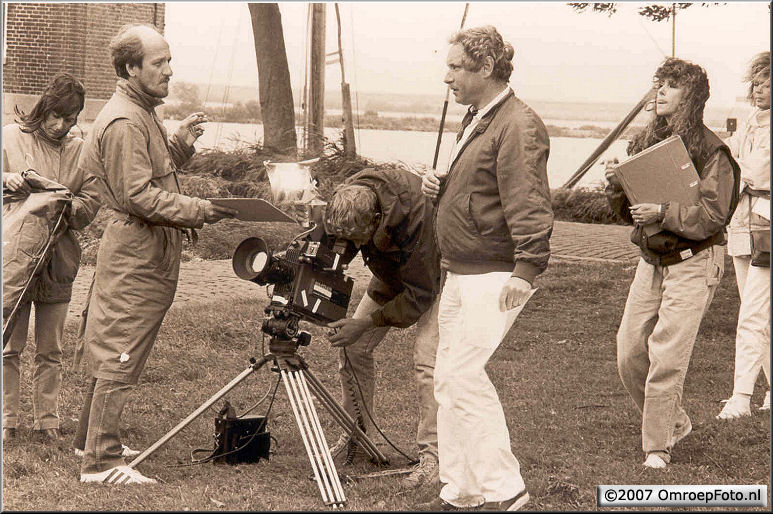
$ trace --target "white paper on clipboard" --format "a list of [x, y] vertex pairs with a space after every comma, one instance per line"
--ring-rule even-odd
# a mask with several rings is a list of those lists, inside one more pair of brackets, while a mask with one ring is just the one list
[[752, 207], [752, 212], [770, 221], [770, 200], [766, 198], [758, 197], [753, 208]]
[[237, 211], [236, 219], [243, 221], [268, 222], [280, 222], [297, 223], [297, 220], [288, 215], [263, 199], [249, 198], [208, 198], [213, 204], [232, 209]]

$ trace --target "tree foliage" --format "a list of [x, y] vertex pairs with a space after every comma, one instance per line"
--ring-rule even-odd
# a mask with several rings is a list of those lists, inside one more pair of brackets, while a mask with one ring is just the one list
[[[637, 10], [640, 15], [657, 22], [662, 21], [666, 21], [670, 19], [674, 10], [678, 11], [686, 9], [695, 5], [699, 5], [706, 7], [726, 4], [722, 3], [712, 3], [704, 2], [699, 4], [686, 2], [669, 4], [651, 4], [639, 7]], [[568, 3], [577, 13], [589, 12], [603, 13], [611, 16], [617, 12], [618, 3], [586, 3]]]

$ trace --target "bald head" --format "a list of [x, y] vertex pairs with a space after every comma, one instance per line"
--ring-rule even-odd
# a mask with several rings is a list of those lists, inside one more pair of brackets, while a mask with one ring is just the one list
[[143, 91], [157, 98], [165, 98], [168, 94], [168, 83], [172, 73], [170, 65], [171, 57], [168, 44], [163, 36], [155, 27], [141, 24], [127, 24], [122, 27], [110, 43], [110, 49], [114, 67], [118, 76], [128, 80]]
[[141, 66], [147, 44], [162, 41], [165, 43], [165, 40], [155, 27], [143, 24], [132, 23], [124, 25], [120, 28], [118, 34], [110, 41], [109, 48], [113, 64], [117, 75], [128, 80], [129, 76], [126, 65]]

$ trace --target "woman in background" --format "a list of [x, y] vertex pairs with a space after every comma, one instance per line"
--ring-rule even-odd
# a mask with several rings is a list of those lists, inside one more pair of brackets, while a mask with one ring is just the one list
[[[729, 145], [741, 168], [741, 192], [738, 206], [728, 227], [728, 254], [732, 256], [741, 303], [739, 312], [735, 344], [735, 365], [733, 394], [716, 418], [723, 419], [734, 419], [751, 414], [750, 399], [761, 367], [769, 385], [760, 410], [770, 410], [770, 266], [756, 266], [752, 263], [751, 228], [769, 229], [770, 174], [770, 51], [759, 53], [752, 61], [745, 79], [750, 83], [748, 97], [754, 108], [743, 130], [738, 132], [728, 141]], [[757, 211], [767, 213], [761, 217]]]
[[[698, 172], [700, 200], [696, 205], [682, 205], [677, 202], [630, 205], [612, 170], [607, 171], [608, 185], [606, 191], [611, 206], [623, 219], [634, 224], [631, 240], [641, 248], [641, 256], [629, 293], [617, 337], [617, 357], [619, 374], [624, 385], [642, 415], [642, 448], [646, 455], [644, 466], [651, 468], [665, 468], [670, 461], [673, 446], [692, 431], [692, 424], [682, 405], [683, 384], [700, 324], [724, 271], [725, 227], [730, 218], [738, 185], [738, 169], [728, 147], [702, 123], [704, 107], [709, 95], [709, 82], [705, 71], [698, 65], [677, 58], [669, 58], [656, 70], [655, 81], [658, 89], [652, 118], [644, 129], [629, 143], [628, 154], [633, 155], [673, 135], [681, 137]], [[661, 231], [648, 237], [642, 227], [656, 222]]]
[[85, 91], [83, 85], [70, 74], [61, 73], [55, 76], [29, 114], [25, 114], [16, 109], [17, 123], [3, 127], [3, 187], [17, 194], [29, 194], [30, 190], [21, 173], [32, 168], [37, 174], [66, 186], [73, 195], [72, 203], [65, 215], [67, 228], [52, 248], [50, 260], [32, 285], [25, 302], [20, 305], [15, 326], [3, 354], [3, 441], [17, 438], [17, 427], [19, 422], [20, 356], [26, 345], [31, 305], [35, 304], [35, 355], [32, 375], [33, 429], [34, 438], [45, 443], [61, 439], [58, 411], [58, 399], [62, 378], [62, 338], [64, 323], [72, 291], [72, 285], [79, 267], [81, 250], [72, 230], [82, 229], [92, 221], [98, 208], [94, 186], [90, 181], [87, 185], [77, 166], [83, 140], [69, 134], [85, 104]]

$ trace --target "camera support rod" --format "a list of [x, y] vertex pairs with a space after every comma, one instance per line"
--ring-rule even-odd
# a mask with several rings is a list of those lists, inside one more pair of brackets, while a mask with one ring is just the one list
[[[308, 369], [308, 364], [296, 353], [297, 347], [294, 341], [272, 336], [269, 345], [270, 353], [257, 360], [253, 359], [248, 367], [177, 425], [128, 464], [133, 469], [146, 459], [250, 375], [269, 362], [275, 363], [272, 370], [279, 373], [285, 388], [295, 418], [324, 503], [335, 509], [345, 506], [346, 498], [313, 401], [312, 393], [340, 426], [361, 446], [374, 462], [387, 465], [388, 460], [330, 393]], [[131, 478], [118, 471], [105, 480], [114, 483], [120, 483]]]

